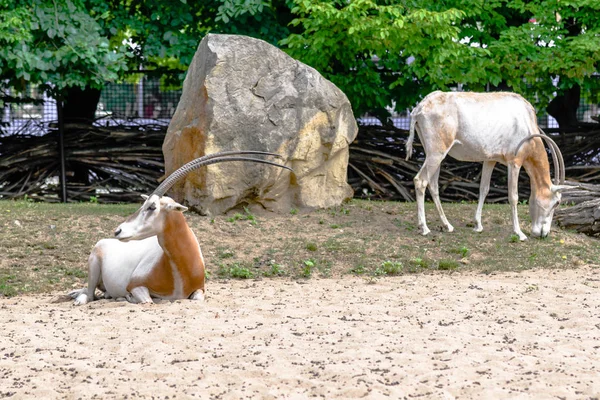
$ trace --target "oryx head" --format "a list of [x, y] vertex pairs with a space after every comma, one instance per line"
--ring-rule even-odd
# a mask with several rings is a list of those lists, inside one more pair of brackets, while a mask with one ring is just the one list
[[[531, 195], [529, 201], [529, 209], [532, 222], [531, 227], [531, 236], [545, 238], [550, 233], [553, 216], [555, 210], [561, 202], [561, 192], [565, 190], [577, 188], [576, 186], [564, 185], [565, 177], [565, 170], [564, 161], [560, 150], [555, 142], [545, 134], [533, 134], [522, 140], [518, 145], [514, 155], [517, 154], [522, 144], [530, 140], [535, 137], [540, 137], [548, 144], [553, 161], [555, 174], [554, 181], [549, 187], [532, 187]], [[536, 184], [532, 180], [532, 186]]]

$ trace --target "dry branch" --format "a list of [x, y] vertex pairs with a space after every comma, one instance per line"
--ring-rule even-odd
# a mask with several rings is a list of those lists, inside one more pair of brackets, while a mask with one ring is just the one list
[[596, 236], [600, 235], [600, 198], [599, 198], [581, 203], [572, 207], [558, 209], [555, 214], [555, 218], [560, 225], [566, 228], [573, 229], [591, 236]]

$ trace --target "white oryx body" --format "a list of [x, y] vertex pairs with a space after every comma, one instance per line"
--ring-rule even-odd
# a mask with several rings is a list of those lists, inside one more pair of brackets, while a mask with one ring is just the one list
[[204, 261], [198, 241], [186, 222], [182, 214], [187, 209], [166, 196], [151, 195], [140, 209], [116, 229], [115, 234], [116, 239], [102, 239], [94, 246], [88, 261], [88, 287], [71, 293], [77, 305], [94, 300], [95, 288], [100, 287], [105, 293], [105, 297], [116, 298], [125, 298], [132, 302], [141, 303], [149, 303], [155, 298], [170, 300], [189, 298], [199, 300], [203, 299], [205, 272]]
[[[438, 182], [441, 161], [448, 155], [461, 161], [483, 162], [479, 201], [475, 217], [476, 231], [482, 231], [481, 216], [484, 200], [488, 193], [491, 176], [494, 167], [497, 162], [508, 166], [508, 181], [509, 201], [512, 211], [513, 229], [522, 241], [527, 238], [520, 229], [517, 213], [518, 193], [518, 179], [520, 168], [524, 167], [530, 177], [531, 185], [530, 210], [532, 221], [532, 235], [545, 237], [549, 232], [554, 209], [560, 202], [560, 191], [570, 187], [558, 184], [564, 182], [564, 165], [558, 148], [554, 142], [542, 133], [537, 124], [534, 108], [519, 94], [501, 92], [489, 93], [451, 92], [436, 91], [425, 97], [411, 113], [410, 135], [406, 146], [408, 159], [412, 152], [412, 143], [416, 129], [426, 154], [424, 165], [414, 179], [418, 213], [418, 222], [424, 236], [430, 232], [426, 224], [424, 206], [424, 193], [428, 185], [437, 210], [443, 223], [450, 232], [454, 229], [445, 217], [439, 197]], [[542, 139], [549, 143], [554, 158], [555, 172], [559, 178], [552, 184], [548, 159]]]
[[102, 239], [94, 246], [88, 261], [88, 287], [68, 293], [75, 301], [76, 306], [95, 300], [95, 288], [100, 288], [109, 298], [123, 298], [136, 303], [152, 303], [154, 298], [171, 300], [182, 299], [204, 300], [205, 264], [197, 238], [189, 227], [182, 213], [188, 209], [163, 194], [177, 181], [190, 172], [203, 166], [226, 161], [249, 161], [277, 166], [292, 171], [288, 167], [270, 161], [239, 156], [248, 154], [280, 156], [276, 154], [259, 151], [230, 151], [205, 156], [191, 161], [178, 169], [165, 179], [150, 196], [143, 196], [145, 201], [141, 208], [118, 227], [114, 233], [115, 239]]
[[138, 267], [143, 274], [149, 275], [150, 266], [156, 265], [158, 261], [164, 253], [162, 249], [159, 245], [157, 237], [155, 236], [146, 239], [128, 242], [122, 242], [117, 239], [102, 239], [95, 245], [88, 260], [89, 264], [93, 266], [99, 265], [101, 273], [101, 282], [105, 290], [105, 297], [116, 298], [125, 298], [131, 294], [127, 290], [131, 277]]

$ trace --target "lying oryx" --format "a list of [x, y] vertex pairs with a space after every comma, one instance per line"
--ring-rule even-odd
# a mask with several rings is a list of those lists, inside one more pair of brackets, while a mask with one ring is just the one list
[[100, 288], [105, 294], [105, 298], [123, 298], [136, 303], [152, 303], [152, 298], [202, 300], [204, 296], [205, 269], [203, 256], [196, 237], [187, 224], [182, 213], [186, 208], [164, 195], [175, 182], [199, 167], [225, 161], [250, 161], [272, 165], [291, 170], [285, 166], [265, 160], [239, 156], [251, 154], [281, 157], [277, 154], [255, 151], [231, 151], [204, 156], [185, 164], [166, 178], [150, 196], [143, 196], [145, 201], [141, 208], [118, 227], [114, 233], [115, 239], [101, 239], [92, 250], [88, 263], [88, 287], [68, 293], [75, 301], [76, 306], [95, 300], [95, 289]]
[[[483, 162], [479, 200], [475, 218], [477, 232], [482, 232], [481, 215], [484, 201], [489, 189], [491, 174], [497, 161], [508, 166], [508, 196], [512, 211], [513, 230], [522, 241], [528, 239], [520, 229], [517, 212], [519, 170], [523, 166], [530, 178], [531, 194], [529, 202], [532, 221], [531, 234], [537, 237], [545, 237], [549, 234], [554, 211], [561, 199], [561, 191], [573, 187], [563, 185], [565, 172], [563, 159], [557, 144], [544, 134], [537, 124], [535, 111], [531, 104], [518, 94], [501, 92], [491, 93], [449, 92], [435, 91], [424, 98], [412, 111], [409, 138], [406, 144], [407, 160], [411, 157], [415, 128], [426, 153], [424, 164], [414, 179], [417, 202], [418, 222], [424, 236], [430, 232], [426, 223], [424, 207], [424, 196], [427, 185], [443, 224], [452, 233], [453, 228], [446, 218], [439, 199], [438, 182], [441, 161], [448, 155], [463, 161]], [[548, 143], [553, 157], [555, 172], [555, 182], [551, 181], [548, 158], [544, 146], [543, 139]]]

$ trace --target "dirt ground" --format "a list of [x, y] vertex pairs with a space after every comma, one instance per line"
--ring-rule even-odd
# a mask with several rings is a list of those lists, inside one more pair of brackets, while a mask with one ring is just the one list
[[344, 398], [468, 398], [600, 399], [600, 269], [586, 265], [573, 269], [535, 269], [518, 272], [495, 272], [487, 275], [471, 271], [451, 273], [416, 274], [381, 278], [352, 277], [302, 280], [288, 279], [228, 280], [209, 281], [205, 303], [188, 301], [166, 302], [146, 306], [103, 300], [76, 308], [69, 302], [54, 302], [61, 293], [0, 298], [0, 398], [86, 399], [161, 398], [261, 399]]

